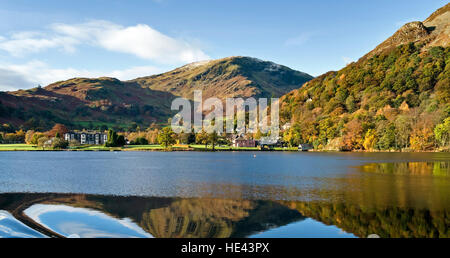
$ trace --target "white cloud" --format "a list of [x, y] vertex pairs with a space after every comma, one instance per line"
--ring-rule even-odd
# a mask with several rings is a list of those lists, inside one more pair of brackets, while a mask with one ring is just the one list
[[75, 52], [75, 45], [79, 43], [77, 39], [64, 36], [55, 36], [46, 38], [47, 35], [37, 32], [19, 32], [11, 35], [9, 39], [7, 39], [4, 37], [0, 38], [0, 49], [8, 52], [14, 56], [22, 56], [29, 53], [36, 53], [46, 49], [53, 48], [60, 48], [68, 52]]
[[0, 91], [10, 91], [35, 87], [38, 85], [47, 85], [51, 83], [76, 77], [84, 77], [93, 78], [105, 76], [117, 78], [121, 80], [129, 80], [139, 77], [146, 76], [162, 72], [162, 70], [153, 66], [137, 66], [122, 70], [104, 71], [93, 71], [70, 68], [60, 69], [53, 68], [41, 61], [32, 61], [27, 63], [18, 65], [14, 64], [0, 64]]
[[52, 24], [48, 31], [42, 32], [37, 31], [13, 33], [9, 38], [0, 37], [0, 49], [6, 51], [15, 56], [22, 56], [29, 53], [34, 53], [53, 48], [61, 49], [68, 52], [74, 52], [79, 45], [89, 45], [99, 47], [111, 51], [131, 54], [144, 59], [155, 61], [161, 63], [188, 63], [208, 59], [210, 58], [199, 48], [182, 39], [177, 39], [167, 36], [145, 24], [140, 24], [133, 26], [126, 27], [107, 21], [95, 20], [86, 23], [78, 24]]

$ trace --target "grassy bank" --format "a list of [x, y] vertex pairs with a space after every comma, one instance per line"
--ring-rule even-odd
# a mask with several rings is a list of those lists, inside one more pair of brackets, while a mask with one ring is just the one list
[[38, 149], [35, 145], [19, 144], [0, 144], [0, 151], [31, 151], [38, 150]]

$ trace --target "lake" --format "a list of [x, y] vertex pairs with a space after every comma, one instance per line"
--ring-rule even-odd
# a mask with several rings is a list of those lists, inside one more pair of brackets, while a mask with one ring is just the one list
[[373, 234], [383, 237], [449, 237], [450, 201], [450, 153], [328, 153], [274, 152], [0, 152], [0, 212], [0, 236], [9, 237], [29, 236], [34, 237], [50, 236], [65, 237], [322, 237], [366, 237]]

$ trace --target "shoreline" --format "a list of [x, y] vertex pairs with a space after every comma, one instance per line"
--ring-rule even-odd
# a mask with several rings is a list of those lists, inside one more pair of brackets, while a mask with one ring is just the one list
[[449, 153], [449, 150], [437, 150], [419, 151], [405, 150], [401, 151], [397, 150], [374, 150], [370, 151], [362, 150], [345, 151], [333, 150], [318, 150], [300, 151], [296, 148], [278, 148], [267, 150], [249, 147], [235, 148], [218, 147], [214, 150], [207, 148], [189, 147], [191, 148], [174, 147], [167, 149], [157, 146], [144, 146], [134, 147], [130, 146], [124, 147], [114, 147], [92, 146], [86, 146], [82, 148], [66, 149], [39, 149], [36, 147], [31, 145], [19, 144], [19, 146], [2, 146], [0, 143], [0, 152], [46, 152], [50, 151], [57, 152], [65, 152], [63, 151], [72, 152], [122, 152], [120, 151], [129, 152], [289, 152], [322, 153]]

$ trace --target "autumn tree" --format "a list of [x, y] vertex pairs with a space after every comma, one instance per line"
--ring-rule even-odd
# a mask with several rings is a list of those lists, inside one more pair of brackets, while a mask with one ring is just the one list
[[31, 130], [28, 130], [25, 135], [25, 143], [28, 144], [32, 144], [33, 135], [35, 134], [35, 131]]
[[51, 130], [47, 132], [48, 137], [56, 137], [56, 134], [59, 134], [59, 137], [63, 137], [64, 135], [65, 134], [69, 132], [69, 130], [62, 124], [55, 124]]
[[410, 138], [410, 144], [412, 149], [414, 150], [421, 151], [429, 149], [433, 146], [433, 136], [434, 138], [433, 132], [430, 128], [425, 127], [419, 128], [414, 129]]
[[328, 142], [336, 136], [336, 133], [335, 126], [330, 118], [327, 118], [319, 122], [319, 131], [318, 140], [320, 145], [324, 146], [328, 144]]
[[370, 129], [366, 132], [363, 144], [364, 149], [370, 151], [374, 149], [377, 142], [376, 135], [376, 134], [375, 130], [371, 129]]
[[146, 139], [147, 139], [149, 143], [153, 144], [157, 144], [158, 142], [157, 138], [159, 133], [159, 129], [158, 128], [154, 128], [152, 129], [148, 129], [146, 133]]
[[302, 131], [299, 124], [295, 124], [285, 132], [283, 136], [283, 140], [287, 143], [288, 143], [289, 147], [298, 146], [301, 142], [302, 144], [302, 134], [301, 136]]
[[261, 139], [262, 135], [261, 130], [259, 128], [259, 126], [256, 132], [253, 137], [256, 141], [257, 140]]
[[361, 122], [356, 119], [354, 119], [347, 124], [345, 128], [345, 134], [343, 137], [342, 146], [342, 150], [350, 151], [351, 150], [360, 149], [362, 148], [363, 140], [363, 129], [361, 123]]

